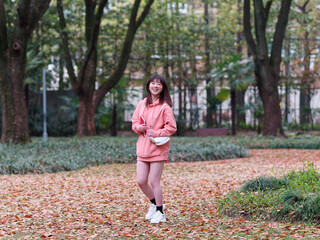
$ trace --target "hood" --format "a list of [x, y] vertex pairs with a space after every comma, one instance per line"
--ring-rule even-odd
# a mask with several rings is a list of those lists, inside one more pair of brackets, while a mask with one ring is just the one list
[[[158, 98], [154, 103], [151, 104], [147, 107], [155, 107], [159, 105], [162, 105], [167, 102], [165, 101], [162, 103], [161, 104]], [[146, 97], [144, 100], [145, 101], [144, 104], [146, 103], [147, 99]]]

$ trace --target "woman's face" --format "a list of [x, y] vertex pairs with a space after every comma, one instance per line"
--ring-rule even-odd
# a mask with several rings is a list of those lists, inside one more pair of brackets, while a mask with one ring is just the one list
[[161, 83], [160, 80], [156, 79], [152, 81], [151, 81], [149, 85], [149, 90], [153, 98], [159, 98], [161, 91], [162, 93], [163, 87]]

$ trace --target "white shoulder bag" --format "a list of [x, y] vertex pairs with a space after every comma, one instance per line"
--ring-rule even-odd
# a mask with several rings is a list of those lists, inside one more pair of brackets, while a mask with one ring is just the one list
[[[170, 140], [170, 137], [150, 137], [149, 135], [149, 139], [158, 146], [164, 145], [166, 143]], [[167, 104], [163, 104], [153, 123], [150, 127], [152, 129], [153, 126], [157, 119], [159, 115], [162, 110]]]

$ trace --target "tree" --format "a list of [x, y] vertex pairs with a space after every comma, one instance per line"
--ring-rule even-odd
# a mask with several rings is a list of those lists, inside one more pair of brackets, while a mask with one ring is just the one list
[[312, 33], [316, 33], [316, 30], [311, 28], [317, 24], [311, 24], [315, 22], [315, 17], [312, 17], [312, 11], [316, 6], [310, 6], [310, 0], [304, 0], [301, 5], [297, 4], [298, 13], [296, 14], [295, 19], [299, 24], [299, 32], [302, 36], [303, 42], [301, 47], [302, 51], [302, 59], [300, 64], [302, 71], [300, 82], [300, 124], [312, 124], [311, 100], [312, 96], [312, 85], [314, 84], [317, 73], [318, 72], [311, 69], [311, 58], [312, 54], [315, 50], [317, 48], [316, 44], [312, 44], [309, 39], [313, 37], [316, 39], [316, 34], [312, 37]]
[[[0, 83], [2, 110], [2, 132], [1, 141], [5, 142], [24, 143], [31, 140], [28, 127], [28, 114], [24, 91], [24, 84], [25, 72], [27, 61], [27, 51], [28, 43], [36, 26], [48, 8], [51, 0], [20, 0], [16, 8], [16, 16], [9, 16], [6, 10], [6, 5], [3, 0], [0, 0]], [[12, 29], [8, 23], [8, 18], [15, 19], [13, 28]], [[11, 8], [14, 6], [8, 6]], [[8, 3], [9, 5], [13, 3]]]
[[264, 123], [263, 136], [276, 136], [278, 135], [285, 136], [282, 126], [282, 119], [280, 105], [280, 99], [278, 91], [278, 86], [280, 75], [281, 53], [284, 38], [292, 0], [282, 0], [273, 36], [273, 40], [271, 46], [271, 50], [269, 50], [267, 35], [268, 18], [273, 0], [267, 0], [265, 7], [262, 0], [254, 0], [254, 5], [255, 40], [251, 31], [250, 4], [250, 0], [244, 0], [244, 13], [243, 17], [244, 33], [251, 56], [254, 58], [255, 68], [255, 76], [260, 96], [263, 103], [264, 115]]
[[[81, 136], [94, 135], [96, 134], [94, 117], [96, 109], [103, 99], [106, 93], [110, 91], [120, 80], [124, 72], [129, 59], [134, 38], [136, 32], [144, 20], [148, 13], [154, 0], [148, 0], [142, 11], [140, 9], [141, 0], [135, 0], [132, 7], [128, 27], [120, 56], [113, 71], [107, 79], [95, 90], [97, 63], [97, 49], [100, 31], [100, 28], [105, 6], [108, 1], [106, 0], [95, 1], [89, 0], [85, 0], [85, 32], [86, 48], [84, 56], [79, 67], [78, 75], [76, 74], [71, 53], [69, 47], [69, 35], [67, 31], [67, 26], [63, 10], [62, 0], [57, 0], [57, 7], [60, 21], [62, 44], [66, 62], [66, 66], [71, 83], [72, 86], [79, 98], [79, 109], [77, 127], [77, 135]], [[141, 11], [140, 15], [137, 13]]]
[[[205, 72], [208, 76], [211, 70], [211, 65], [210, 46], [209, 25], [210, 20], [209, 15], [209, 4], [208, 0], [203, 0], [204, 4], [204, 15], [205, 29], [204, 34], [205, 62]], [[215, 89], [214, 84], [211, 88], [207, 87], [206, 90], [207, 99], [206, 116], [206, 124], [207, 128], [209, 128], [213, 127], [213, 115], [216, 115], [216, 107], [214, 103], [213, 105], [213, 100], [215, 97]], [[211, 82], [211, 78], [209, 76], [207, 80], [206, 78], [206, 84], [208, 84]]]
[[[211, 71], [210, 76], [212, 79], [211, 85], [215, 85], [213, 83], [221, 80], [229, 81], [230, 90], [222, 90], [228, 93], [228, 98], [230, 94], [231, 100], [231, 107], [232, 129], [232, 135], [236, 135], [236, 100], [231, 98], [235, 98], [235, 92], [244, 90], [242, 89], [247, 89], [249, 85], [253, 84], [252, 76], [252, 72], [254, 68], [251, 59], [247, 58], [248, 59], [241, 59], [242, 55], [238, 53], [232, 56], [224, 62], [219, 64]], [[222, 95], [219, 92], [218, 95]]]

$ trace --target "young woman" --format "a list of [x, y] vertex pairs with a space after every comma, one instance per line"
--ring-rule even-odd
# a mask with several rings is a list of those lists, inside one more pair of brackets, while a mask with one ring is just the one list
[[[149, 139], [149, 137], [155, 137], [170, 136], [176, 132], [176, 123], [172, 109], [172, 102], [168, 88], [168, 87], [163, 77], [159, 75], [152, 75], [146, 84], [147, 96], [144, 100], [140, 101], [136, 109], [132, 118], [132, 130], [135, 132], [140, 134], [137, 144], [137, 182], [143, 193], [147, 196], [151, 203], [149, 210], [145, 217], [148, 220], [152, 223], [166, 222], [164, 211], [163, 198], [163, 194], [160, 182], [165, 162], [168, 160], [168, 154], [170, 146], [170, 141], [160, 146], [158, 146]], [[158, 114], [158, 117], [156, 121], [155, 120]], [[150, 183], [148, 181], [149, 177]]]

